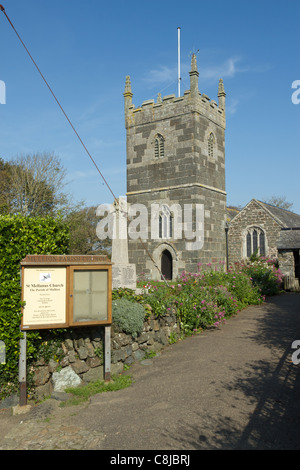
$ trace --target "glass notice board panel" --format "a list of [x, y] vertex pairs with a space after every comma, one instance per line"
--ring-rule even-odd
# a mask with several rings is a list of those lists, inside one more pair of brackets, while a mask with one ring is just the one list
[[83, 323], [90, 322], [108, 321], [108, 270], [96, 270], [82, 269], [78, 270], [74, 269], [73, 274], [73, 290], [72, 295], [73, 299], [73, 322], [76, 323], [81, 322]]

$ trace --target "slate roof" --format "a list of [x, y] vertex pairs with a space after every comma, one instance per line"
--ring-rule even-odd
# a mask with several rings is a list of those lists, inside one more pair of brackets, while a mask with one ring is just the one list
[[280, 233], [280, 236], [277, 244], [277, 248], [280, 249], [300, 249], [300, 229], [282, 229]]
[[258, 201], [257, 202], [273, 215], [273, 217], [277, 219], [281, 225], [285, 228], [289, 228], [293, 227], [296, 228], [300, 228], [300, 215], [294, 213], [288, 210], [280, 208], [264, 202]]
[[269, 204], [264, 202], [258, 201], [267, 210], [279, 221], [282, 226], [278, 242], [277, 243], [277, 249], [300, 249], [300, 215], [294, 213], [288, 210], [283, 209]]
[[228, 206], [227, 208], [226, 206], [226, 216], [227, 222], [230, 222], [240, 211], [241, 210], [235, 207]]

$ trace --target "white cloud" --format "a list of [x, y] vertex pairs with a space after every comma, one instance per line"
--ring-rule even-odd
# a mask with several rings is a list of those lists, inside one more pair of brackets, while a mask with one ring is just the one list
[[[199, 78], [202, 84], [209, 81], [216, 81], [220, 78], [232, 78], [239, 73], [243, 73], [249, 70], [249, 68], [244, 66], [244, 67], [240, 65], [241, 59], [240, 57], [230, 57], [221, 63], [210, 65], [202, 65], [198, 58], [198, 64]], [[170, 67], [165, 65], [161, 65], [155, 69], [150, 70], [144, 78], [144, 82], [156, 86], [159, 84], [165, 84], [169, 81], [169, 84], [176, 82], [178, 76], [177, 65]], [[188, 74], [190, 70], [190, 63], [183, 63], [181, 66], [181, 76], [183, 80]]]
[[226, 114], [229, 115], [233, 115], [237, 112], [238, 104], [239, 106], [239, 102], [238, 100], [233, 98], [234, 99], [230, 99], [232, 100], [227, 101], [226, 106]]
[[199, 76], [204, 80], [217, 80], [220, 78], [232, 78], [238, 73], [242, 73], [247, 71], [248, 69], [244, 67], [239, 67], [238, 64], [241, 59], [237, 57], [231, 57], [226, 60], [222, 63], [217, 65], [207, 66], [202, 68], [198, 66]]
[[[171, 67], [163, 65], [159, 65], [156, 69], [150, 70], [144, 78], [144, 82], [148, 83], [155, 86], [159, 84], [170, 84], [175, 83], [178, 79], [178, 72], [177, 65]], [[181, 64], [181, 76], [187, 75], [190, 69], [190, 65], [186, 64]]]

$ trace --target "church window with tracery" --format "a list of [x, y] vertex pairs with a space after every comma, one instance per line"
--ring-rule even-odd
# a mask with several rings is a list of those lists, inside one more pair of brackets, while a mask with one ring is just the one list
[[265, 256], [266, 252], [265, 244], [266, 244], [265, 234], [263, 230], [257, 227], [252, 227], [248, 229], [246, 236], [246, 255], [248, 258], [253, 254], [262, 255], [260, 256]]

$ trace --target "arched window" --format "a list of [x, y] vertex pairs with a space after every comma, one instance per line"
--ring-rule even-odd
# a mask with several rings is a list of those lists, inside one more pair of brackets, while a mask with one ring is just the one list
[[245, 243], [246, 241], [246, 256], [249, 258], [251, 255], [257, 253], [255, 254], [263, 256], [267, 253], [265, 248], [266, 244], [265, 235], [264, 231], [261, 228], [257, 227], [252, 227], [247, 230]]
[[157, 134], [154, 141], [155, 157], [156, 158], [160, 158], [164, 157], [164, 139], [162, 135], [161, 134]]
[[214, 150], [215, 138], [213, 133], [212, 132], [209, 134], [208, 141], [208, 156], [212, 158], [214, 157]]

